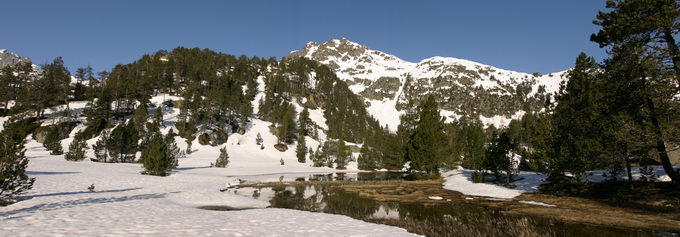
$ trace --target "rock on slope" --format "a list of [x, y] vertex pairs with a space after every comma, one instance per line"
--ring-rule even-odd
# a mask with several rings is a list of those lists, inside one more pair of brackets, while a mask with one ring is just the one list
[[25, 62], [30, 61], [29, 59], [25, 57], [21, 57], [15, 53], [10, 52], [4, 49], [0, 49], [0, 68], [2, 68], [6, 66], [12, 66], [20, 62]]

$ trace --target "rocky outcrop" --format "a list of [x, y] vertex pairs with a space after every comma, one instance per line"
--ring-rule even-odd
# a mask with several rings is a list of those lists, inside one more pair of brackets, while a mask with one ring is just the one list
[[13, 66], [21, 62], [27, 62], [31, 61], [28, 58], [24, 57], [20, 57], [20, 56], [16, 54], [3, 49], [0, 49], [0, 68], [3, 68], [7, 66]]

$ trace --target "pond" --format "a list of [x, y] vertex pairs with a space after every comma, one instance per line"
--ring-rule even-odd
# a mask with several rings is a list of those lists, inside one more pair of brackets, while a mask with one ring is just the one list
[[[500, 209], [495, 209], [469, 201], [464, 195], [448, 196], [441, 202], [385, 201], [378, 201], [348, 191], [340, 186], [355, 183], [360, 184], [366, 182], [411, 179], [409, 175], [403, 173], [383, 172], [367, 172], [350, 174], [339, 173], [331, 174], [294, 174], [242, 177], [242, 182], [247, 183], [251, 180], [268, 181], [281, 181], [281, 185], [254, 185], [226, 190], [231, 193], [270, 202], [272, 208], [282, 208], [345, 215], [359, 220], [402, 227], [411, 232], [431, 236], [627, 236], [678, 236], [670, 233], [654, 233], [646, 231], [613, 228], [580, 224], [567, 223], [547, 218], [506, 214]], [[220, 210], [219, 206], [205, 209]], [[291, 181], [307, 181], [305, 182], [290, 182]]]

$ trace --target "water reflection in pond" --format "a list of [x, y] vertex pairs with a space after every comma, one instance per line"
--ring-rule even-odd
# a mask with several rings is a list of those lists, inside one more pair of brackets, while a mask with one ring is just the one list
[[[238, 189], [230, 189], [228, 192], [251, 197], [260, 200], [268, 201], [272, 207], [346, 215], [360, 220], [403, 227], [412, 232], [429, 236], [654, 236], [659, 234], [649, 232], [611, 228], [578, 224], [570, 224], [550, 219], [526, 216], [508, 215], [499, 210], [460, 200], [453, 200], [443, 203], [393, 202], [379, 202], [372, 199], [361, 197], [357, 194], [344, 191], [332, 182], [309, 182], [305, 183], [293, 183], [285, 185], [247, 187]], [[316, 174], [293, 177], [289, 175], [280, 176], [278, 180], [284, 182], [295, 181], [358, 181], [407, 179], [411, 178], [404, 173], [374, 172], [370, 173], [347, 174], [341, 173], [316, 175]]]

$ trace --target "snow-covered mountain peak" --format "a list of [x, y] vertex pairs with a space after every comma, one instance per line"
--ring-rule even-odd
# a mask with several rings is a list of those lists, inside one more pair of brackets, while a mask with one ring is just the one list
[[413, 64], [400, 59], [396, 56], [384, 53], [380, 51], [370, 49], [366, 46], [351, 41], [345, 38], [334, 39], [321, 43], [311, 42], [305, 45], [303, 49], [297, 51], [293, 51], [288, 57], [305, 57], [325, 64], [334, 69], [340, 78], [347, 81], [364, 80], [374, 81], [381, 77], [395, 77], [404, 76], [413, 65]]
[[566, 71], [544, 75], [537, 73], [532, 74], [507, 70], [463, 59], [437, 56], [424, 59], [419, 62], [409, 62], [394, 56], [351, 41], [345, 38], [340, 38], [321, 43], [311, 42], [305, 45], [303, 49], [291, 52], [287, 57], [304, 57], [327, 65], [334, 70], [338, 77], [344, 80], [353, 92], [363, 97], [368, 106], [368, 111], [383, 124], [395, 129], [399, 121], [399, 114], [409, 100], [417, 101], [428, 95], [435, 95], [439, 101], [442, 114], [448, 118], [455, 119], [461, 116], [479, 116], [481, 120], [487, 124], [493, 124], [497, 127], [506, 125], [510, 119], [521, 115], [527, 111], [540, 110], [546, 99], [559, 90], [559, 85], [563, 80]]

